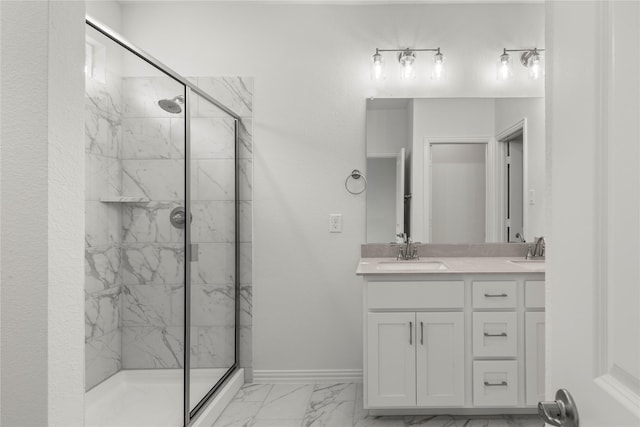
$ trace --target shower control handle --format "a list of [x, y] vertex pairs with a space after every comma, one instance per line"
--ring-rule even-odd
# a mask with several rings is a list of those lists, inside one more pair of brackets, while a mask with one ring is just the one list
[[[173, 226], [181, 229], [185, 227], [185, 220], [186, 216], [185, 207], [180, 206], [173, 209], [170, 214], [170, 221]], [[190, 214], [191, 223], [193, 220], [193, 216], [194, 215]]]

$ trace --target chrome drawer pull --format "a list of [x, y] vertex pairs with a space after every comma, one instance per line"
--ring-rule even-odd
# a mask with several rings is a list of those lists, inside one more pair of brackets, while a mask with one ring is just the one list
[[424, 324], [421, 320], [420, 324], [421, 328], [421, 345], [424, 345]]
[[498, 383], [491, 383], [487, 381], [485, 381], [484, 384], [486, 387], [503, 386], [508, 386], [508, 384], [506, 381], [502, 381]]
[[492, 334], [485, 332], [484, 335], [486, 337], [507, 337], [507, 333], [505, 332], [503, 332], [499, 334]]
[[409, 327], [410, 331], [409, 344], [412, 345], [412, 333], [413, 335], [412, 329], [412, 325], [413, 327], [411, 320], [409, 323], [410, 329]]
[[506, 297], [509, 296], [505, 293], [499, 294], [489, 294], [485, 293], [484, 296], [487, 298], [502, 297]]

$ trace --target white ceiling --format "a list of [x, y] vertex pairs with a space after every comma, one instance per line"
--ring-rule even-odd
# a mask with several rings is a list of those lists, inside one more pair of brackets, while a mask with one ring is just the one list
[[[290, 4], [345, 5], [391, 5], [414, 4], [537, 4], [544, 3], [545, 0], [194, 0], [198, 1], [218, 3], [244, 3], [249, 4], [253, 3], [258, 4]], [[122, 4], [131, 3], [142, 3], [170, 1], [176, 0], [119, 0], [118, 2]]]

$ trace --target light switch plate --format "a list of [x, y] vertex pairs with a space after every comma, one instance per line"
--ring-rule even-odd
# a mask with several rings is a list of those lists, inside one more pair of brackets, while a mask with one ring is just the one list
[[342, 214], [329, 214], [329, 232], [334, 233], [341, 233], [343, 228], [342, 218]]

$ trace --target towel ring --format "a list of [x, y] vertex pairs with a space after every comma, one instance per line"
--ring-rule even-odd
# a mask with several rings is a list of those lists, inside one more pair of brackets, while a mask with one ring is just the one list
[[[366, 190], [367, 182], [366, 178], [359, 170], [355, 169], [347, 176], [347, 177], [345, 181], [345, 187], [347, 191], [351, 194], [357, 195], [362, 193]], [[362, 178], [364, 182], [364, 187], [359, 191], [353, 191], [349, 188], [348, 184], [350, 178], [355, 179], [353, 180], [358, 180]]]

